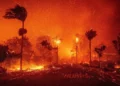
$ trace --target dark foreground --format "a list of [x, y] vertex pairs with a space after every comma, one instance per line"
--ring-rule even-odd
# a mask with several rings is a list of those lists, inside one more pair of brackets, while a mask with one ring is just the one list
[[102, 71], [98, 69], [92, 68], [74, 67], [62, 67], [60, 68], [55, 68], [41, 71], [39, 70], [32, 71], [26, 72], [27, 71], [19, 72], [13, 72], [5, 74], [0, 76], [0, 86], [119, 86], [119, 83], [116, 83], [118, 82], [116, 81], [120, 79], [115, 79], [116, 78], [114, 74], [110, 73], [105, 73]]

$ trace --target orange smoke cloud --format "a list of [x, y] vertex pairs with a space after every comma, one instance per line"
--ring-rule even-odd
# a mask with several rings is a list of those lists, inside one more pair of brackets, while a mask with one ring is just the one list
[[[61, 57], [65, 57], [70, 56], [70, 53], [69, 53], [73, 46], [73, 42], [75, 34], [78, 33], [85, 38], [85, 35], [84, 35], [86, 31], [92, 28], [97, 31], [98, 35], [93, 41], [93, 45], [96, 44], [96, 45], [102, 42], [104, 43], [108, 43], [109, 44], [113, 38], [115, 38], [117, 33], [120, 31], [120, 24], [119, 26], [120, 17], [117, 15], [120, 14], [120, 12], [118, 10], [119, 5], [120, 1], [118, 0], [110, 0], [112, 1], [106, 0], [59, 0], [12, 0], [5, 0], [0, 3], [1, 8], [0, 9], [0, 29], [1, 27], [0, 36], [0, 41], [2, 42], [14, 36], [18, 36], [18, 30], [21, 26], [21, 22], [17, 20], [9, 20], [5, 19], [2, 17], [4, 14], [6, 9], [7, 9], [14, 6], [17, 3], [24, 6], [27, 10], [28, 12], [28, 16], [26, 21], [25, 22], [25, 27], [27, 28], [28, 32], [27, 36], [30, 37], [31, 42], [34, 44], [36, 43], [36, 38], [40, 36], [41, 35], [48, 35], [52, 37], [58, 36], [62, 38], [63, 39], [61, 44], [60, 45], [60, 52], [59, 52]], [[85, 42], [87, 46], [87, 39]]]

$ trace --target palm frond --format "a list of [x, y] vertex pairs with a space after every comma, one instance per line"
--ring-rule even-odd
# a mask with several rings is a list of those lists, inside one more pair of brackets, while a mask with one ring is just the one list
[[27, 16], [27, 12], [25, 8], [19, 5], [17, 5], [13, 8], [8, 9], [3, 17], [9, 19], [17, 19], [22, 21], [26, 21], [25, 20]]
[[7, 11], [3, 17], [7, 19], [12, 19], [16, 18], [14, 14], [15, 13], [13, 13], [10, 11], [8, 11], [8, 13]]
[[92, 40], [97, 34], [96, 35], [96, 31], [95, 31], [91, 29], [92, 30], [87, 31], [86, 34], [85, 34], [88, 39], [88, 40]]

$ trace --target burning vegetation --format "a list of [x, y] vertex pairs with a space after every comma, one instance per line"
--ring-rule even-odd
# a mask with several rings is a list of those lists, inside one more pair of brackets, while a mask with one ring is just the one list
[[[91, 2], [88, 0], [88, 2], [82, 2], [82, 0], [70, 0], [62, 1], [56, 2], [53, 0], [56, 5], [52, 5], [52, 3], [45, 3], [40, 1], [46, 5], [44, 9], [48, 7], [51, 12], [47, 11], [45, 15], [43, 11], [41, 11], [45, 16], [49, 14], [46, 19], [44, 19], [50, 22], [45, 22], [37, 26], [37, 27], [41, 26], [43, 28], [50, 26], [50, 31], [46, 29], [47, 35], [45, 35], [44, 30], [42, 35], [40, 34], [36, 35], [35, 38], [37, 40], [31, 40], [32, 35], [28, 36], [30, 29], [28, 28], [26, 29], [28, 26], [26, 22], [31, 22], [27, 20], [28, 18], [29, 9], [19, 4], [15, 5], [15, 7], [7, 9], [3, 17], [6, 20], [10, 19], [17, 20], [21, 24], [18, 30], [17, 28], [18, 33], [14, 37], [10, 37], [2, 43], [0, 45], [0, 84], [7, 86], [7, 84], [21, 84], [24, 86], [33, 84], [43, 85], [47, 86], [46, 82], [53, 86], [55, 85], [60, 86], [66, 81], [70, 82], [69, 85], [67, 86], [75, 85], [79, 85], [77, 84], [81, 82], [83, 86], [86, 86], [86, 83], [83, 83], [84, 81], [89, 83], [90, 85], [97, 84], [101, 83], [107, 85], [111, 84], [114, 86], [120, 85], [120, 35], [119, 30], [115, 33], [117, 38], [111, 36], [107, 33], [111, 33], [112, 30], [108, 31], [102, 31], [103, 29], [112, 27], [113, 21], [116, 21], [116, 28], [119, 28], [117, 18], [120, 18], [113, 16], [119, 14], [119, 12], [116, 12], [115, 9], [117, 10], [115, 1], [113, 5], [111, 1], [106, 6], [106, 1], [101, 1], [103, 0], [97, 2], [94, 0]], [[70, 28], [68, 32], [66, 29], [62, 32], [63, 29], [59, 29], [60, 28]], [[58, 34], [56, 30], [52, 29], [56, 27], [59, 33]], [[54, 7], [60, 4], [60, 7]], [[105, 39], [110, 37], [109, 41]], [[35, 33], [39, 32], [38, 28]], [[69, 1], [66, 5], [65, 1]], [[52, 36], [48, 34], [52, 32]], [[74, 11], [81, 11], [81, 13]], [[80, 21], [78, 17], [82, 18]], [[79, 4], [83, 5], [79, 7]], [[48, 17], [52, 17], [50, 20]], [[52, 85], [51, 82], [55, 82]], [[64, 6], [65, 10], [62, 9]], [[77, 83], [72, 83], [76, 81]], [[50, 4], [50, 7], [47, 5]], [[94, 4], [92, 5], [88, 3]], [[61, 6], [63, 3], [63, 7]], [[70, 4], [68, 8], [67, 6]], [[100, 9], [104, 7], [104, 9]], [[55, 15], [53, 16], [53, 12]], [[116, 17], [114, 19], [112, 17]], [[90, 29], [92, 25], [92, 29]], [[41, 82], [37, 81], [40, 80]], [[35, 16], [36, 17], [39, 15]]]
[[[26, 23], [25, 23], [28, 16], [28, 12], [26, 8], [18, 4], [15, 7], [7, 9], [3, 18], [8, 19], [15, 19], [20, 21], [21, 25], [22, 26], [18, 29], [18, 33], [19, 37], [16, 36], [8, 39], [1, 44], [0, 45], [0, 75], [5, 75], [1, 73], [7, 73], [7, 79], [4, 77], [2, 77], [2, 80], [12, 80], [14, 79], [19, 81], [20, 80], [24, 78], [27, 83], [31, 77], [30, 77], [32, 74], [32, 77], [38, 75], [38, 77], [35, 77], [36, 79], [41, 77], [41, 76], [46, 74], [48, 76], [47, 80], [49, 76], [51, 77], [56, 74], [58, 77], [64, 81], [63, 77], [69, 79], [74, 78], [87, 79], [88, 81], [91, 79], [98, 79], [98, 81], [102, 81], [106, 80], [107, 81], [108, 79], [113, 83], [120, 85], [119, 80], [120, 82], [120, 77], [118, 77], [120, 73], [120, 34], [118, 34], [117, 39], [113, 40], [109, 40], [112, 41], [108, 44], [100, 42], [99, 37], [99, 31], [98, 31], [94, 29], [90, 29], [82, 32], [82, 36], [78, 31], [75, 36], [75, 34], [74, 33], [74, 38], [70, 37], [67, 37], [71, 40], [73, 40], [71, 44], [71, 48], [67, 48], [62, 51], [70, 55], [68, 56], [60, 56], [60, 49], [63, 47], [68, 47], [62, 44], [64, 44], [64, 37], [60, 36], [54, 36], [54, 37], [46, 35], [41, 35], [37, 37], [35, 43], [30, 42], [30, 37], [25, 34], [28, 34], [29, 30], [25, 28]], [[99, 40], [98, 43], [94, 43], [93, 44], [94, 40]], [[30, 78], [26, 80], [26, 76]], [[70, 43], [69, 40], [66, 45]], [[112, 50], [112, 53], [108, 50]], [[109, 78], [108, 75], [112, 75]], [[67, 35], [69, 33], [66, 33], [66, 37]], [[90, 23], [93, 24], [94, 22]], [[95, 15], [95, 13], [92, 14]], [[103, 15], [105, 14], [100, 14]], [[109, 16], [108, 19], [109, 21]]]

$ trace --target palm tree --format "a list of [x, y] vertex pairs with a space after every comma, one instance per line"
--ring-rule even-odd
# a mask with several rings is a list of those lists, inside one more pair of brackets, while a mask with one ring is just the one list
[[87, 31], [85, 34], [89, 41], [89, 45], [90, 53], [90, 67], [91, 65], [91, 40], [97, 35], [96, 32], [97, 31], [95, 31], [91, 29], [92, 30]]
[[40, 44], [49, 50], [52, 50], [52, 46], [51, 45], [47, 40], [43, 40]]
[[99, 66], [101, 69], [101, 62], [100, 58], [102, 57], [103, 53], [103, 51], [107, 48], [105, 47], [107, 46], [104, 45], [100, 46], [100, 48], [97, 48], [96, 46], [95, 51], [98, 55], [99, 57]]
[[117, 37], [117, 39], [112, 41], [113, 44], [120, 58], [120, 33]]
[[21, 53], [20, 66], [20, 70], [22, 70], [22, 61], [23, 47], [23, 38], [25, 33], [26, 35], [27, 31], [24, 27], [24, 23], [27, 17], [27, 12], [25, 8], [17, 4], [14, 8], [12, 8], [8, 9], [3, 17], [7, 19], [17, 19], [21, 21], [22, 23], [22, 28], [19, 29], [19, 35], [20, 35], [22, 40], [21, 43]]

